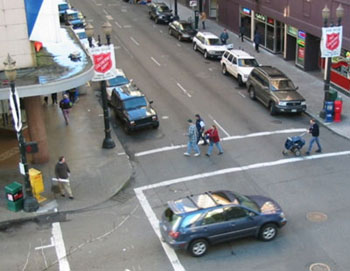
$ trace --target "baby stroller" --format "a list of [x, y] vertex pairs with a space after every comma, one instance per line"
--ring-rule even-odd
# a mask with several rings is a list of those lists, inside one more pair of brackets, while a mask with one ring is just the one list
[[306, 134], [304, 133], [299, 136], [296, 136], [288, 137], [284, 145], [285, 147], [286, 148], [282, 151], [283, 155], [287, 155], [289, 151], [295, 154], [295, 156], [300, 156], [301, 154], [301, 148], [305, 145], [305, 141], [302, 136], [303, 136]]

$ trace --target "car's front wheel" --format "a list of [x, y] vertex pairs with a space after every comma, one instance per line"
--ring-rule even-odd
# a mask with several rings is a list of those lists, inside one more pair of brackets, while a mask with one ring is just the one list
[[227, 75], [227, 69], [225, 64], [223, 64], [222, 67], [222, 73], [223, 75]]
[[204, 58], [207, 59], [209, 58], [208, 52], [206, 50], [204, 53]]
[[277, 111], [276, 109], [275, 102], [270, 102], [269, 111], [270, 109], [270, 115], [276, 115]]
[[251, 100], [255, 100], [256, 98], [255, 94], [255, 90], [254, 87], [250, 86], [248, 90], [249, 96]]
[[178, 34], [178, 41], [180, 41], [181, 43], [182, 39], [182, 35], [180, 34]]
[[206, 240], [202, 239], [199, 239], [192, 241], [189, 247], [189, 250], [192, 255], [192, 256], [196, 257], [200, 257], [204, 255], [207, 251], [208, 247], [208, 243]]
[[156, 25], [157, 24], [159, 23], [159, 19], [157, 17], [155, 20]]
[[169, 35], [172, 35], [172, 29], [169, 27], [168, 31]]
[[275, 224], [269, 223], [270, 224], [266, 224], [260, 229], [259, 238], [260, 240], [265, 241], [269, 241], [273, 240], [276, 236], [278, 231], [277, 226]]
[[197, 45], [194, 41], [193, 46], [193, 50], [196, 51], [197, 51]]
[[244, 81], [243, 83], [242, 76], [240, 75], [238, 75], [238, 83], [240, 87], [244, 86]]

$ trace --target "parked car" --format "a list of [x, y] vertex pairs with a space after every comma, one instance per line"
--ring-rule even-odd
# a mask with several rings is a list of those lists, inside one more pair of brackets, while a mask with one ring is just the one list
[[117, 118], [121, 120], [125, 132], [129, 134], [132, 131], [134, 131], [144, 127], [151, 127], [155, 129], [159, 127], [159, 122], [156, 110], [150, 105], [154, 102], [152, 101], [148, 101], [146, 97], [137, 86], [129, 82], [129, 84], [119, 87], [114, 88], [112, 92], [111, 101], [111, 105], [115, 112]]
[[240, 50], [226, 50], [223, 55], [220, 62], [223, 74], [225, 75], [230, 74], [237, 79], [240, 86], [243, 86], [246, 82], [252, 70], [259, 65], [255, 58], [244, 51]]
[[61, 1], [58, 3], [58, 7], [60, 22], [62, 22], [63, 23], [65, 19], [64, 20], [65, 11], [69, 9], [70, 9], [70, 5], [65, 1]]
[[152, 3], [148, 5], [149, 9], [149, 18], [155, 21], [156, 24], [161, 23], [167, 23], [171, 22], [174, 18], [174, 17], [171, 10], [169, 8], [165, 3], [161, 2], [162, 3]]
[[283, 227], [287, 222], [286, 218], [280, 206], [273, 200], [264, 196], [246, 196], [235, 192], [223, 190], [222, 191], [208, 192], [197, 195], [192, 195], [173, 201], [169, 201], [167, 207], [162, 216], [159, 226], [163, 240], [172, 247], [176, 249], [186, 249], [195, 257], [203, 256], [207, 251], [209, 245], [249, 236], [254, 236], [264, 241], [272, 241], [276, 236], [279, 228]]
[[195, 35], [196, 35], [197, 31], [195, 30], [190, 22], [182, 20], [177, 20], [169, 23], [168, 32], [171, 35], [176, 36], [179, 41], [188, 40], [192, 40]]
[[215, 35], [213, 33], [207, 32], [198, 32], [193, 39], [193, 47], [194, 51], [199, 51], [203, 53], [204, 57], [204, 58], [208, 59], [209, 58], [221, 58], [224, 52], [227, 50], [233, 49], [233, 44], [229, 44], [225, 45], [221, 43], [220, 39]]
[[129, 79], [128, 79], [122, 69], [116, 69], [117, 74], [114, 78], [107, 80], [107, 86], [106, 90], [107, 94], [107, 101], [110, 103], [112, 95], [113, 89], [116, 89], [114, 88], [119, 87], [130, 83]]
[[[87, 50], [89, 47], [89, 43], [88, 38], [86, 34], [85, 29], [79, 28], [73, 30], [76, 35], [80, 41], [80, 42]], [[98, 45], [94, 38], [92, 36], [92, 46], [94, 47], [98, 46]]]
[[79, 11], [74, 9], [67, 9], [64, 16], [65, 18], [65, 24], [68, 25], [72, 26], [73, 29], [81, 28], [85, 28], [86, 24], [85, 18], [83, 14]]
[[257, 99], [270, 110], [270, 114], [274, 115], [279, 112], [304, 112], [306, 109], [306, 102], [302, 95], [297, 92], [298, 87], [296, 87], [290, 79], [282, 72], [276, 68], [271, 66], [262, 66], [258, 67], [255, 67], [248, 78], [247, 85], [249, 96], [252, 100]]

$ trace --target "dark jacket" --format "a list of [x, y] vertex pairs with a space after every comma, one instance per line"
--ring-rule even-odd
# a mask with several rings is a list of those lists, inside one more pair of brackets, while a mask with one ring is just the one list
[[223, 44], [227, 44], [226, 43], [229, 37], [227, 32], [222, 32], [220, 36], [220, 39]]
[[196, 127], [198, 132], [203, 132], [204, 131], [204, 127], [206, 126], [201, 127], [200, 123], [203, 121], [204, 125], [205, 125], [204, 121], [201, 119], [203, 118], [200, 118], [196, 120]]
[[319, 127], [317, 123], [314, 123], [314, 124], [310, 126], [309, 131], [312, 135], [314, 137], [318, 137], [319, 135]]
[[56, 178], [61, 179], [68, 179], [68, 173], [70, 173], [70, 170], [68, 166], [65, 162], [63, 163], [58, 162], [56, 165], [55, 170], [55, 172]]
[[65, 98], [61, 100], [59, 104], [61, 109], [70, 109], [72, 107], [72, 103], [71, 102], [68, 98]]
[[261, 40], [260, 34], [257, 32], [254, 37], [254, 43], [256, 44], [260, 44]]

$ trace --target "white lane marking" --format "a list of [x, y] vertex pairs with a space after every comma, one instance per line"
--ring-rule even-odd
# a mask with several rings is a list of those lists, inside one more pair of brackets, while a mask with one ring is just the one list
[[230, 137], [230, 134], [216, 121], [210, 114], [208, 115], [211, 120], [212, 118], [212, 120], [222, 131], [227, 137]]
[[104, 11], [105, 15], [109, 15], [107, 11], [104, 9], [103, 8], [103, 13]]
[[213, 68], [208, 68], [208, 70], [212, 72], [213, 70]]
[[192, 97], [190, 93], [183, 87], [182, 86], [181, 84], [177, 82], [177, 86], [190, 98]]
[[172, 265], [175, 271], [183, 271], [185, 270], [178, 258], [174, 250], [161, 240], [161, 235], [159, 227], [159, 222], [143, 191], [147, 190], [189, 181], [202, 179], [215, 176], [236, 172], [243, 171], [265, 167], [269, 167], [308, 160], [319, 159], [329, 157], [342, 156], [346, 155], [350, 155], [350, 151], [344, 151], [342, 152], [337, 152], [324, 154], [320, 154], [311, 156], [294, 158], [284, 159], [273, 161], [253, 164], [245, 166], [229, 168], [216, 171], [203, 173], [179, 178], [165, 181], [158, 183], [144, 186], [140, 187], [134, 189], [136, 195], [153, 229], [160, 241], [162, 246]]
[[159, 228], [159, 222], [148, 201], [143, 192], [143, 188], [136, 188], [134, 190], [139, 201], [141, 206], [143, 209], [147, 217], [150, 222], [153, 229], [160, 241], [162, 246], [172, 265], [174, 270], [177, 271], [185, 271], [184, 267], [183, 267], [178, 258], [174, 250], [167, 245], [166, 243], [161, 241], [161, 234]]
[[106, 15], [107, 20], [113, 20], [113, 17], [110, 15]]
[[240, 91], [239, 92], [238, 91], [239, 95], [243, 97], [243, 98], [247, 97]]
[[116, 25], [120, 28], [122, 28], [122, 26], [116, 21], [114, 21]]
[[54, 243], [53, 237], [50, 238], [51, 242], [49, 245], [43, 246], [35, 247], [35, 250], [40, 250], [53, 247], [55, 246]]
[[299, 162], [309, 160], [313, 160], [331, 157], [336, 157], [350, 155], [350, 151], [342, 151], [338, 152], [319, 154], [302, 157], [286, 158], [268, 162], [264, 162], [252, 164], [245, 166], [228, 168], [215, 171], [202, 173], [194, 175], [187, 176], [165, 181], [159, 183], [148, 185], [142, 186], [137, 189], [146, 190], [171, 185], [183, 182], [186, 182], [194, 180], [203, 179], [215, 176], [244, 171], [266, 167], [269, 167], [286, 164]]
[[[271, 135], [276, 134], [282, 134], [297, 133], [301, 133], [306, 131], [306, 129], [301, 128], [299, 129], [290, 129], [282, 130], [270, 131], [254, 133], [243, 135], [239, 135], [222, 138], [223, 141], [235, 140], [240, 139], [256, 137]], [[138, 157], [156, 153], [161, 152], [173, 150], [186, 147], [188, 145], [171, 145], [173, 146], [168, 146], [155, 149], [141, 152], [135, 154], [136, 157]]]
[[163, 33], [163, 30], [160, 30], [160, 33]]
[[169, 116], [162, 116], [162, 119], [169, 119]]
[[125, 25], [122, 27], [127, 28], [131, 28], [133, 26], [129, 25]]
[[135, 45], [139, 46], [140, 44], [134, 39], [136, 38], [131, 37], [130, 38], [133, 42]]
[[161, 66], [161, 65], [157, 60], [152, 57], [151, 56], [151, 60], [156, 64], [159, 66]]
[[183, 46], [179, 43], [177, 43], [177, 46], [179, 47]]
[[127, 9], [126, 8], [122, 8], [121, 11], [122, 12], [126, 13], [127, 11]]
[[69, 271], [71, 270], [66, 255], [66, 251], [63, 239], [60, 223], [57, 222], [52, 224], [52, 231], [53, 239], [59, 264], [59, 270], [62, 271]]

